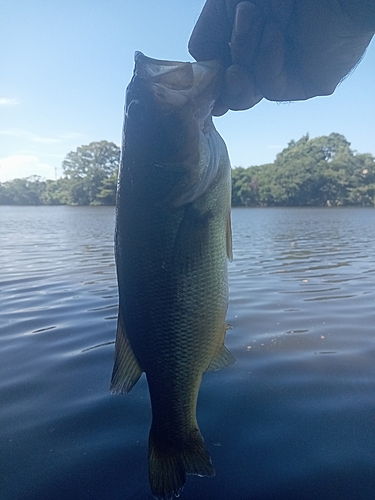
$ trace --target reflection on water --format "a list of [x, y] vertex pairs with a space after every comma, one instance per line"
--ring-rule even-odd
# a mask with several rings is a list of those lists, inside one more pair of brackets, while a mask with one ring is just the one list
[[[198, 418], [216, 469], [215, 479], [190, 477], [181, 498], [206, 500], [235, 499], [270, 500], [375, 499], [374, 462], [375, 428], [375, 211], [371, 209], [237, 209], [233, 210], [234, 262], [229, 265], [230, 291], [228, 321], [234, 328], [227, 333], [227, 344], [238, 360], [234, 366], [204, 376], [199, 402]], [[0, 207], [0, 303], [0, 399], [1, 403], [0, 452], [0, 499], [5, 500], [106, 500], [150, 498], [147, 474], [147, 441], [151, 415], [147, 388], [144, 377], [130, 395], [114, 397], [108, 393], [117, 310], [117, 291], [113, 253], [114, 209], [106, 207]]]

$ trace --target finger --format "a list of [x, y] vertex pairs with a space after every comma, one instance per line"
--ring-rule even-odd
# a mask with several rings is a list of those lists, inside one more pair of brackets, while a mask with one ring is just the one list
[[242, 110], [249, 109], [259, 102], [263, 98], [256, 87], [254, 76], [241, 66], [237, 65], [232, 65], [227, 70], [225, 76], [225, 87], [222, 95], [215, 105], [213, 112], [214, 116], [219, 116], [225, 113], [228, 109], [237, 110]]
[[285, 66], [285, 44], [284, 35], [276, 23], [271, 22], [265, 25], [263, 32], [254, 61], [254, 70], [256, 81], [260, 91], [266, 99], [275, 100], [280, 100], [285, 93], [287, 82], [287, 72]]
[[233, 64], [239, 64], [250, 68], [260, 39], [262, 26], [263, 22], [263, 18], [259, 9], [256, 5], [250, 2], [240, 2], [237, 6], [235, 16], [234, 24], [230, 46]]
[[212, 113], [213, 116], [219, 117], [223, 115], [229, 110], [228, 106], [227, 106], [219, 100], [215, 103]]
[[226, 72], [226, 101], [230, 109], [235, 110], [242, 110], [251, 108], [263, 98], [256, 85], [254, 75], [245, 70], [246, 69], [239, 65], [231, 65]]
[[220, 59], [226, 67], [231, 64], [231, 59], [229, 43], [231, 37], [232, 25], [228, 20], [225, 0], [207, 0], [191, 35], [188, 46], [190, 54], [198, 61], [214, 59]]

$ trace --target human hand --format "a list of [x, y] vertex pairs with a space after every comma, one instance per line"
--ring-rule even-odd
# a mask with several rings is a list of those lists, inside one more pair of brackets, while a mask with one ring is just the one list
[[371, 0], [300, 0], [257, 0], [242, 2], [235, 0], [207, 0], [189, 41], [189, 51], [196, 60], [220, 59], [226, 67], [225, 88], [214, 109], [214, 115], [224, 114], [228, 109], [237, 110], [251, 108], [263, 98], [274, 101], [304, 100], [312, 97], [332, 94], [339, 83], [361, 59], [375, 31], [375, 2]]

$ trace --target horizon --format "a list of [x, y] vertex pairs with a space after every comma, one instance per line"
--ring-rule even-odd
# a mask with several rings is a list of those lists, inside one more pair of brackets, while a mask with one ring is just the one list
[[[14, 179], [10, 179], [5, 181], [0, 180], [0, 184], [3, 184], [7, 182], [11, 182], [15, 180], [30, 180], [32, 181], [37, 180], [41, 182], [44, 182], [48, 180], [55, 181], [64, 178], [63, 171], [60, 176], [53, 179], [44, 177], [40, 175], [36, 174], [30, 174], [25, 177], [15, 177]], [[266, 163], [250, 165], [243, 167], [241, 165], [237, 166], [231, 165], [231, 171], [238, 168], [244, 168], [246, 169], [266, 166], [275, 162], [278, 154], [288, 147], [287, 143], [279, 152], [275, 154], [273, 161]], [[288, 142], [294, 141], [297, 142], [305, 136], [307, 135], [309, 140], [314, 139], [318, 137], [322, 137], [322, 136], [311, 137], [311, 135], [307, 133], [300, 137], [296, 139], [292, 139]], [[357, 151], [350, 147], [353, 152], [354, 156], [358, 154], [365, 154], [368, 152]], [[332, 135], [337, 132], [331, 132]], [[330, 134], [326, 135], [325, 137], [329, 136]], [[375, 155], [372, 155], [374, 158], [375, 160]], [[101, 142], [99, 141], [93, 141], [96, 142]], [[117, 144], [116, 146], [120, 148]], [[32, 179], [34, 177], [37, 179]], [[87, 144], [90, 145], [91, 143]]]

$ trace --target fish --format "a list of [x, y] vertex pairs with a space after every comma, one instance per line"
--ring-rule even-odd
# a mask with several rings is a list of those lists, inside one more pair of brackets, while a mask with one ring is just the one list
[[152, 493], [157, 500], [169, 500], [180, 495], [186, 481], [186, 474], [212, 477], [215, 473], [211, 459], [198, 426], [196, 414], [198, 394], [204, 372], [231, 365], [235, 360], [224, 343], [227, 328], [226, 318], [228, 299], [227, 260], [232, 259], [231, 212], [231, 169], [226, 145], [214, 126], [212, 119], [212, 108], [223, 87], [223, 68], [217, 60], [194, 63], [156, 60], [136, 51], [133, 77], [127, 87], [121, 158], [116, 197], [115, 255], [119, 296], [119, 304], [114, 363], [110, 388], [112, 393], [128, 393], [145, 372], [150, 395], [152, 418], [148, 444], [149, 481]]

